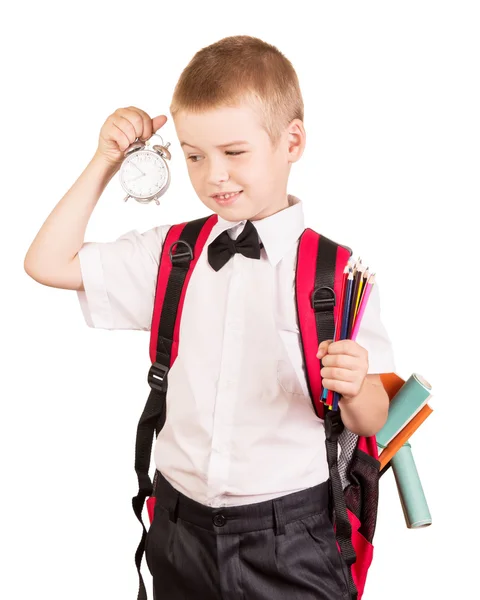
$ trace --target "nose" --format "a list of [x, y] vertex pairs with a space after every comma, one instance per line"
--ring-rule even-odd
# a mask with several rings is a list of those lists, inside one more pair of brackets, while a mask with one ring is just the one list
[[219, 183], [222, 182], [228, 181], [229, 176], [226, 163], [221, 159], [210, 159], [210, 164], [207, 176], [208, 180], [208, 184], [213, 187]]

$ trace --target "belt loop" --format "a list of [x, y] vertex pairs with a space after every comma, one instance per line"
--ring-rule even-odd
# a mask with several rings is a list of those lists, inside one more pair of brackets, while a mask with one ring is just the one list
[[169, 502], [169, 506], [168, 508], [170, 521], [176, 523], [178, 516], [178, 509], [179, 495], [178, 491], [175, 491], [174, 496]]
[[285, 521], [283, 509], [283, 502], [281, 498], [273, 499], [273, 507], [275, 526], [275, 535], [281, 535], [285, 534]]

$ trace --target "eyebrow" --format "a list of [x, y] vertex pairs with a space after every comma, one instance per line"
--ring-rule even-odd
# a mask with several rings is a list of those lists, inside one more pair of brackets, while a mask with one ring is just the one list
[[[215, 146], [218, 148], [222, 148], [227, 147], [232, 145], [243, 144], [247, 144], [250, 142], [242, 140], [237, 140], [239, 141], [234, 141], [226, 144]], [[191, 145], [184, 141], [181, 142], [181, 147], [185, 146], [185, 145], [195, 148], [195, 146]]]

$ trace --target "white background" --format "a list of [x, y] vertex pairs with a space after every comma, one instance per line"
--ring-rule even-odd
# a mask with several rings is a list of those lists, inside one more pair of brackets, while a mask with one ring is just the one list
[[275, 45], [294, 63], [304, 96], [307, 145], [302, 159], [293, 166], [288, 191], [304, 199], [307, 226], [351, 247], [376, 274], [382, 301], [382, 316], [393, 344], [398, 374], [405, 379], [417, 371], [433, 385], [432, 414], [412, 438], [412, 448], [434, 523], [422, 530], [407, 530], [391, 469], [382, 480], [374, 556], [364, 599], [478, 598], [478, 496], [472, 491], [478, 482], [478, 425], [477, 222], [479, 195], [479, 18], [477, 2], [184, 2], [175, 7], [165, 2], [26, 2], [4, 10], [2, 45], [2, 126], [1, 297], [3, 322], [1, 340], [1, 562], [0, 597], [12, 600], [42, 597], [57, 599], [111, 598], [126, 600], [136, 599], [138, 581], [133, 557], [142, 531], [130, 504], [138, 488], [133, 466], [136, 426], [148, 394], [148, 332], [90, 330], [84, 322], [75, 292], [45, 287], [26, 276], [23, 259], [38, 229], [92, 158], [103, 122], [117, 108], [132, 105], [170, 118], [161, 133], [172, 145], [172, 184], [160, 206], [126, 202], [117, 176], [111, 181], [93, 213], [85, 241], [110, 241], [133, 228], [140, 230], [204, 216], [206, 210], [192, 189], [168, 108], [178, 76], [197, 50], [229, 35], [250, 34]]

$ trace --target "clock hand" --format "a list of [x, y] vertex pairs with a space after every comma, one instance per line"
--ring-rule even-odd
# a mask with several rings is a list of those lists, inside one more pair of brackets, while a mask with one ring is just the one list
[[143, 176], [144, 175], [146, 174], [141, 171], [141, 170], [135, 163], [131, 162], [130, 164], [131, 164], [140, 171], [140, 174], [141, 172]]
[[126, 181], [126, 183], [130, 183], [145, 176], [145, 174], [143, 174]]

